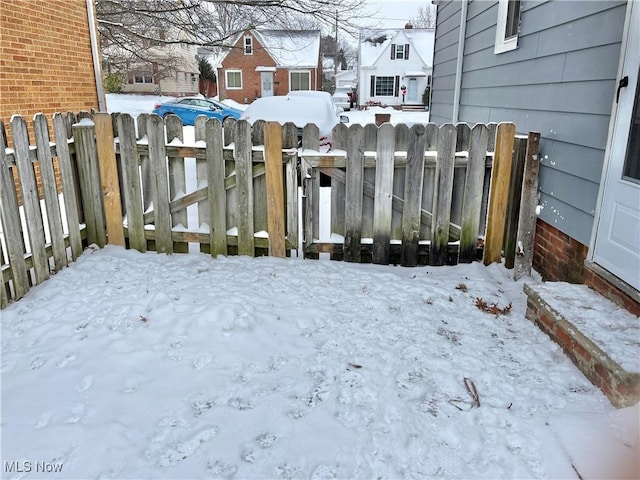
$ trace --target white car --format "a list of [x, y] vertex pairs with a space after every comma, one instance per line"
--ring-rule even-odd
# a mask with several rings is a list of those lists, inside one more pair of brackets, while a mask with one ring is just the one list
[[332, 96], [332, 95], [327, 92], [322, 91], [304, 90], [299, 90], [297, 91], [291, 91], [286, 95], [290, 96], [301, 97], [315, 98], [332, 104], [337, 114], [339, 115], [345, 110], [341, 107], [336, 105]]
[[340, 108], [347, 111], [351, 109], [351, 102], [349, 97], [347, 93], [341, 92], [335, 92], [332, 97], [335, 105]]
[[340, 123], [349, 123], [349, 118], [345, 116], [340, 116], [337, 112], [330, 95], [324, 91], [316, 93], [326, 93], [326, 97], [310, 95], [294, 95], [265, 97], [257, 99], [251, 104], [247, 108], [241, 116], [239, 120], [246, 120], [252, 124], [258, 120], [275, 121], [281, 124], [292, 122], [298, 127], [300, 139], [304, 125], [315, 124], [319, 129], [321, 146], [331, 146], [331, 135], [333, 127]]

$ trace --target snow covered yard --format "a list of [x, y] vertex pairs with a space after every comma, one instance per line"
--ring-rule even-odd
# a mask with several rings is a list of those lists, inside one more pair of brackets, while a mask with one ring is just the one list
[[[521, 282], [513, 282], [502, 266], [461, 265], [453, 267], [402, 268], [291, 259], [233, 257], [214, 259], [202, 254], [164, 256], [109, 247], [88, 250], [77, 262], [2, 311], [2, 476], [8, 478], [392, 478], [579, 478], [632, 478], [637, 475], [638, 407], [617, 411], [540, 330], [524, 317], [525, 302]], [[512, 308], [498, 317], [476, 307], [478, 297], [498, 310]], [[477, 389], [478, 406], [464, 385]], [[36, 473], [37, 468], [49, 466], [49, 473]]]

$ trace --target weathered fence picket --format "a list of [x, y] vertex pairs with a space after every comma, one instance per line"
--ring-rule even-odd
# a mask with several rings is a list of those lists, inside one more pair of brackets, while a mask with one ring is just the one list
[[11, 118], [12, 134], [14, 141], [15, 159], [18, 169], [29, 241], [33, 262], [35, 277], [35, 283], [40, 284], [50, 277], [50, 269], [46, 252], [44, 227], [35, 174], [29, 154], [29, 137], [26, 123], [22, 117], [15, 116]]
[[[55, 146], [49, 142], [49, 127], [43, 115], [34, 118], [35, 148], [30, 147], [26, 124], [20, 116], [12, 119], [13, 148], [0, 151], [0, 192], [2, 281], [0, 307], [23, 296], [33, 284], [38, 284], [81, 254], [84, 238], [88, 243], [125, 245], [140, 251], [154, 250], [160, 253], [187, 252], [191, 243], [213, 256], [233, 254], [286, 256], [302, 240], [302, 254], [310, 259], [325, 251], [335, 260], [412, 266], [474, 261], [484, 240], [484, 263], [499, 261], [504, 247], [507, 262], [516, 263], [516, 275], [530, 271], [535, 211], [538, 135], [516, 141], [514, 124], [465, 125], [371, 125], [335, 126], [332, 149], [320, 151], [319, 128], [308, 124], [300, 133], [296, 125], [228, 120], [197, 118], [193, 143], [186, 142], [179, 118], [140, 114], [136, 122], [130, 115], [80, 112], [79, 116], [56, 114], [53, 119]], [[330, 177], [330, 209], [320, 211], [321, 175]], [[330, 212], [330, 240], [320, 237], [320, 215]], [[54, 174], [54, 160], [59, 164], [64, 210], [61, 205]], [[7, 145], [4, 125], [0, 124], [0, 143]], [[42, 184], [43, 210], [37, 186], [39, 178]], [[298, 204], [298, 186], [302, 186], [302, 205]], [[19, 210], [25, 212], [24, 232]], [[193, 204], [197, 219], [188, 213]], [[303, 220], [299, 231], [298, 210]], [[186, 167], [193, 159], [195, 168]]]
[[[46, 117], [40, 114], [34, 116], [33, 127], [35, 138], [35, 146], [30, 146], [26, 123], [22, 117], [14, 116], [11, 122], [11, 129], [13, 148], [7, 148], [8, 140], [4, 124], [0, 122], [0, 161], [0, 238], [0, 307], [4, 307], [11, 301], [23, 297], [32, 286], [44, 282], [53, 273], [65, 267], [69, 262], [81, 254], [85, 226], [80, 224], [81, 208], [77, 201], [77, 173], [74, 167], [75, 144], [67, 142], [71, 124], [76, 120], [73, 114], [55, 114], [53, 125], [55, 143], [50, 142], [49, 129]], [[61, 179], [60, 192], [56, 185], [54, 162], [57, 162]], [[60, 195], [64, 200], [62, 209]]]

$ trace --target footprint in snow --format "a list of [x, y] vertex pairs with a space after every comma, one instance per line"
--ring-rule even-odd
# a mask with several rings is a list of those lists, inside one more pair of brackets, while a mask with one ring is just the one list
[[93, 377], [90, 375], [84, 377], [81, 381], [81, 382], [76, 385], [76, 390], [79, 392], [84, 392], [90, 389], [92, 385], [93, 381]]
[[130, 379], [126, 379], [124, 387], [122, 391], [125, 393], [133, 393], [137, 391], [139, 387], [138, 383], [134, 380]]
[[36, 370], [42, 367], [47, 361], [47, 360], [42, 357], [38, 356], [31, 363], [31, 368], [32, 370]]
[[207, 463], [207, 468], [212, 476], [216, 477], [231, 478], [237, 471], [237, 467], [234, 465], [225, 463], [220, 460], [209, 460]]
[[76, 355], [72, 352], [67, 354], [64, 358], [57, 362], [55, 366], [57, 368], [61, 368], [65, 366], [76, 359]]
[[326, 465], [318, 465], [314, 470], [311, 475], [311, 480], [332, 480], [337, 478], [336, 475], [335, 469], [332, 468]]
[[266, 433], [256, 438], [256, 440], [258, 444], [261, 448], [265, 449], [269, 448], [274, 445], [277, 440], [278, 439], [276, 435], [270, 433]]
[[83, 416], [85, 412], [86, 407], [85, 405], [81, 403], [76, 403], [78, 404], [74, 404], [71, 410], [71, 414], [66, 423], [78, 423]]
[[186, 459], [191, 455], [204, 443], [216, 437], [218, 433], [218, 427], [212, 426], [199, 431], [194, 437], [182, 442], [172, 445], [159, 459], [158, 464], [163, 467], [167, 467], [175, 465]]
[[8, 360], [3, 358], [0, 364], [0, 373], [6, 373], [10, 372], [15, 368], [16, 362], [14, 359]]
[[212, 362], [212, 357], [209, 353], [204, 353], [199, 355], [195, 358], [193, 365], [194, 369], [198, 370], [198, 371], [203, 369], [206, 366]]
[[245, 410], [249, 410], [254, 408], [254, 405], [248, 400], [242, 398], [236, 397], [235, 398], [231, 398], [228, 402], [228, 406], [241, 411]]
[[275, 471], [280, 477], [287, 480], [300, 477], [302, 472], [297, 468], [289, 464], [285, 464], [277, 467]]
[[37, 422], [34, 426], [35, 429], [41, 429], [47, 427], [54, 415], [50, 412], [43, 412], [40, 416]]

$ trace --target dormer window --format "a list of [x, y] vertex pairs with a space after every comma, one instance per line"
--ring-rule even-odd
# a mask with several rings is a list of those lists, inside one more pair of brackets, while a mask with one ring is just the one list
[[245, 36], [244, 39], [244, 54], [247, 55], [252, 55], [253, 53], [253, 38], [250, 36]]
[[409, 44], [391, 44], [391, 60], [409, 60]]

